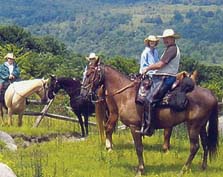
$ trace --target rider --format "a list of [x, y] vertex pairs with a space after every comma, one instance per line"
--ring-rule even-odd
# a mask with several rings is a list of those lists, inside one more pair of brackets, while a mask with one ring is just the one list
[[0, 101], [1, 103], [4, 99], [4, 93], [9, 84], [15, 81], [19, 80], [20, 72], [19, 68], [15, 61], [15, 55], [14, 57], [13, 53], [8, 53], [4, 58], [7, 60], [2, 64], [0, 66]]
[[[144, 49], [141, 55], [139, 73], [142, 74], [144, 69], [150, 65], [159, 61], [158, 51], [156, 48], [156, 47], [158, 44], [159, 40], [156, 36], [152, 35], [149, 35], [148, 37], [144, 39], [145, 48]], [[143, 105], [145, 101], [147, 93], [148, 93], [150, 85], [150, 79], [152, 76], [152, 74], [154, 74], [156, 70], [151, 70], [145, 75], [149, 77], [143, 77], [139, 87], [138, 93], [136, 99], [136, 103], [139, 104]]]
[[[96, 54], [92, 52], [93, 53], [90, 53], [88, 57], [85, 58], [89, 61], [89, 63], [88, 65], [90, 65], [99, 59], [99, 58]], [[84, 72], [83, 71], [83, 75], [82, 84], [83, 82], [84, 81], [86, 76], [87, 67], [86, 65]]]
[[144, 121], [141, 131], [142, 134], [145, 135], [151, 136], [155, 130], [154, 125], [154, 121], [152, 117], [150, 116], [155, 116], [154, 107], [155, 103], [161, 99], [162, 99], [165, 94], [171, 87], [174, 82], [175, 82], [177, 73], [179, 68], [180, 56], [180, 51], [178, 46], [176, 45], [175, 40], [181, 37], [179, 35], [175, 33], [173, 29], [165, 29], [162, 36], [158, 36], [158, 37], [163, 39], [163, 42], [166, 47], [166, 48], [161, 57], [159, 61], [144, 68], [142, 74], [146, 74], [148, 71], [153, 70], [158, 70], [153, 74], [152, 78], [152, 82], [153, 81], [149, 92], [146, 98], [146, 102], [144, 105], [146, 111], [144, 119], [145, 123]]
[[[148, 37], [144, 39], [145, 48], [142, 53], [141, 56], [140, 64], [140, 68], [139, 73], [142, 74], [144, 69], [145, 68], [151, 64], [155, 63], [159, 61], [158, 51], [157, 51], [156, 47], [158, 44], [159, 40], [156, 36], [152, 35], [149, 35]], [[146, 73], [150, 75], [151, 77], [152, 75], [155, 71], [156, 70], [151, 70]]]

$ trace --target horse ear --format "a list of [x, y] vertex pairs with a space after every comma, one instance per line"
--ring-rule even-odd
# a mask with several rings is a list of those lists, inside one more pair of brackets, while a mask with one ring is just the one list
[[57, 78], [56, 77], [56, 76], [51, 74], [49, 75], [52, 80]]
[[49, 83], [49, 79], [50, 78], [46, 79], [43, 78], [44, 83]]

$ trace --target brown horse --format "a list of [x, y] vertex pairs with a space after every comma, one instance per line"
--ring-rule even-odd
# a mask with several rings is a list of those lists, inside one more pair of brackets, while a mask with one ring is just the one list
[[[97, 105], [100, 115], [96, 111], [99, 124], [99, 128], [103, 128], [102, 124], [105, 123], [106, 147], [108, 150], [112, 150], [112, 134], [119, 117], [124, 124], [130, 128], [134, 143], [138, 159], [137, 175], [141, 175], [144, 170], [142, 135], [137, 132], [141, 129], [141, 125], [143, 110], [142, 106], [135, 104], [136, 90], [136, 84], [124, 75], [115, 69], [109, 66], [103, 65], [98, 61], [92, 65], [88, 66], [86, 75], [81, 92], [84, 95], [89, 95], [94, 93], [100, 86], [104, 86], [104, 91], [102, 94], [105, 98], [100, 98]], [[179, 112], [175, 112], [169, 108], [157, 108], [155, 115], [156, 119], [155, 123], [157, 129], [169, 128], [186, 121], [190, 143], [190, 154], [184, 166], [181, 171], [182, 174], [185, 170], [189, 168], [199, 148], [199, 135], [200, 137], [202, 146], [204, 151], [202, 165], [203, 170], [207, 167], [207, 161], [208, 153], [210, 158], [215, 157], [218, 145], [218, 106], [216, 97], [207, 89], [196, 86], [194, 90], [187, 95], [189, 102], [188, 106], [185, 111]], [[107, 121], [104, 115], [105, 109], [108, 109], [109, 115]], [[208, 122], [208, 130], [205, 129]], [[106, 101], [107, 107], [103, 106]]]
[[[195, 84], [196, 84], [196, 81], [198, 76], [198, 72], [196, 70], [191, 74], [185, 71], [183, 71], [177, 74], [176, 78], [177, 80], [178, 81], [174, 83], [179, 83], [184, 79], [182, 78], [189, 77], [190, 77]], [[168, 151], [170, 148], [170, 140], [172, 133], [172, 131], [173, 127], [169, 127], [171, 128], [165, 128], [164, 131], [164, 142], [162, 147], [164, 152]]]

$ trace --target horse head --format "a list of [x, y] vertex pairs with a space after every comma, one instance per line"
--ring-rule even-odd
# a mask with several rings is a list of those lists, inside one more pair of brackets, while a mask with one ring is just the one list
[[49, 99], [53, 99], [55, 96], [56, 95], [55, 91], [57, 79], [58, 78], [54, 75], [50, 75], [50, 80], [48, 92], [48, 97]]
[[41, 87], [40, 88], [36, 93], [40, 96], [41, 100], [42, 103], [46, 103], [48, 100], [47, 94], [48, 90], [48, 85], [49, 79], [43, 79], [45, 78], [41, 79]]
[[100, 60], [95, 61], [97, 62], [91, 63], [89, 64], [87, 68], [85, 80], [84, 78], [81, 89], [81, 96], [83, 97], [94, 96], [96, 95], [96, 91], [103, 83], [103, 78], [104, 80], [103, 73], [103, 65], [100, 64]]

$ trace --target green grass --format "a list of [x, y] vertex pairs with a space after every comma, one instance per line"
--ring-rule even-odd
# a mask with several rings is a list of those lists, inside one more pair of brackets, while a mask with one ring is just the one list
[[[134, 176], [137, 163], [137, 159], [131, 135], [128, 129], [127, 130], [115, 132], [113, 137], [114, 149], [112, 152], [108, 153], [105, 149], [104, 144], [101, 144], [99, 137], [95, 130], [91, 129], [90, 136], [84, 140], [70, 142], [66, 141], [60, 137], [50, 142], [32, 145], [27, 148], [19, 148], [17, 152], [10, 152], [6, 150], [1, 151], [2, 156], [0, 160], [8, 164], [19, 177], [119, 177]], [[161, 150], [163, 140], [162, 131], [157, 131], [153, 137], [143, 139], [144, 147], [145, 171], [144, 176], [153, 177], [168, 177], [177, 176], [186, 160], [189, 154], [189, 143], [186, 135], [184, 131], [184, 127], [180, 127], [183, 131], [177, 130], [174, 131], [171, 141], [171, 151], [165, 154]], [[222, 146], [223, 142], [223, 137], [220, 137], [219, 146], [219, 157], [211, 163], [208, 161], [208, 169], [203, 172], [200, 168], [202, 157], [202, 148], [200, 148], [194, 160], [190, 171], [183, 176], [188, 177], [218, 177], [222, 176], [223, 166], [223, 162], [221, 158], [223, 155], [223, 150]], [[48, 133], [48, 130], [58, 132], [58, 126], [62, 126], [60, 130], [67, 131], [73, 130], [73, 124], [71, 123], [49, 120], [52, 121], [49, 130], [47, 123], [43, 122], [38, 130]], [[32, 130], [31, 125], [23, 125], [27, 128], [20, 128], [25, 133]], [[14, 131], [18, 131], [18, 127], [14, 127]]]

